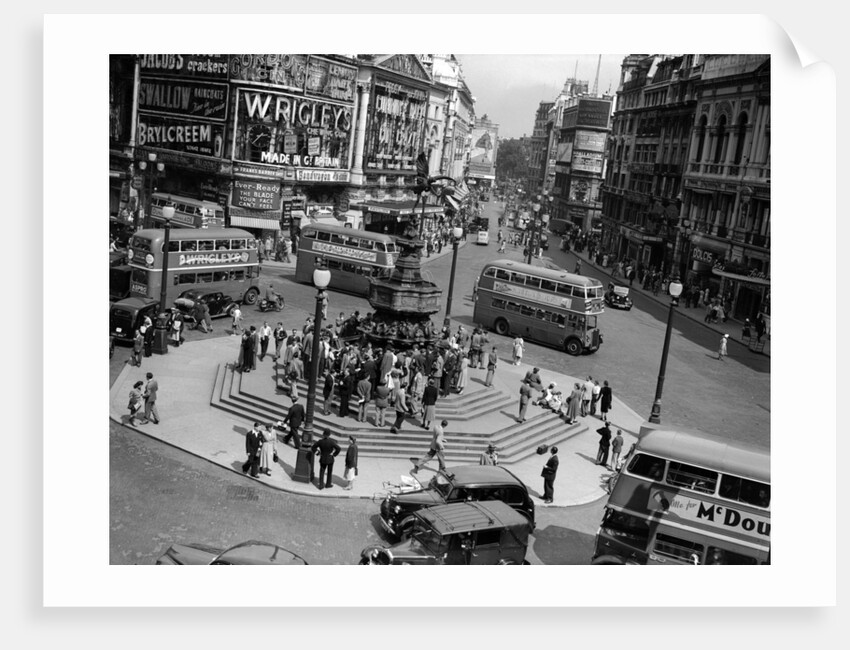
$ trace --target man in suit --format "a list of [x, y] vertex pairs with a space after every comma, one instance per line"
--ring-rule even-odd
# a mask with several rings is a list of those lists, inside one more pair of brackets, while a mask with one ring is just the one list
[[253, 428], [246, 434], [246, 443], [245, 447], [247, 456], [247, 460], [242, 466], [243, 473], [248, 473], [249, 469], [251, 477], [258, 477], [259, 471], [259, 464], [261, 449], [263, 442], [263, 438], [259, 428], [259, 422], [254, 422]]
[[601, 428], [597, 429], [597, 432], [600, 436], [598, 451], [596, 460], [596, 464], [599, 465], [607, 466], [608, 457], [612, 434], [606, 422]]
[[411, 475], [418, 473], [419, 469], [431, 460], [436, 456], [441, 471], [446, 469], [444, 453], [446, 442], [444, 430], [448, 423], [444, 418], [439, 424], [435, 422], [433, 426], [433, 437], [429, 449], [423, 457], [414, 463], [414, 467], [411, 471]]
[[551, 455], [543, 469], [542, 474], [544, 480], [543, 503], [552, 503], [554, 495], [554, 483], [559, 463], [559, 460], [557, 456], [558, 448], [553, 446], [550, 451]]
[[[311, 450], [314, 454], [319, 455], [319, 460], [320, 468], [318, 489], [333, 488], [332, 480], [334, 459], [340, 453], [341, 449], [338, 443], [331, 438], [331, 431], [327, 428], [323, 430], [322, 438], [312, 445]], [[327, 476], [325, 480], [325, 473]]]
[[374, 392], [377, 386], [378, 371], [378, 365], [375, 359], [370, 354], [363, 363], [361, 370], [370, 384], [370, 398], [374, 398]]
[[439, 392], [434, 379], [430, 379], [424, 390], [422, 403], [424, 412], [423, 417], [422, 428], [427, 429], [430, 427], [431, 423], [435, 416], [435, 407]]
[[144, 394], [145, 402], [145, 408], [144, 419], [140, 424], [144, 424], [152, 420], [155, 424], [159, 424], [160, 420], [156, 405], [158, 384], [152, 373], [148, 372], [146, 376], [147, 381]]
[[292, 404], [283, 422], [289, 426], [289, 431], [285, 436], [283, 440], [284, 444], [288, 444], [290, 437], [294, 439], [293, 443], [296, 449], [300, 449], [301, 445], [301, 439], [298, 431], [305, 418], [305, 413], [304, 406], [298, 400], [298, 396], [292, 396]]
[[356, 385], [354, 370], [349, 368], [340, 383], [339, 390], [339, 396], [340, 400], [339, 413], [339, 417], [347, 417], [350, 409], [349, 404], [350, 399], [355, 389], [355, 383]]
[[530, 380], [526, 377], [522, 381], [520, 389], [519, 416], [517, 420], [519, 423], [525, 422], [527, 408], [532, 396], [532, 392]]
[[358, 408], [358, 422], [366, 422], [367, 416], [368, 404], [371, 398], [372, 392], [372, 385], [366, 375], [361, 372], [361, 378], [357, 384]]

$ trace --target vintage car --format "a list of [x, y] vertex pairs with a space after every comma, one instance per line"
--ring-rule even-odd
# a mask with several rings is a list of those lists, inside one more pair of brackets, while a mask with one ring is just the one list
[[506, 503], [522, 514], [534, 529], [535, 519], [535, 506], [524, 483], [503, 466], [460, 465], [438, 472], [424, 488], [387, 496], [380, 505], [380, 522], [388, 534], [396, 538], [404, 538], [410, 531], [414, 521], [414, 514], [424, 507], [468, 501], [484, 501], [499, 500]]
[[435, 565], [516, 565], [527, 564], [525, 558], [529, 537], [534, 528], [525, 516], [519, 513], [511, 506], [500, 501], [464, 502], [424, 508], [415, 514], [410, 537], [392, 546], [371, 545], [362, 550], [359, 565]]
[[233, 310], [238, 306], [238, 302], [219, 291], [206, 291], [195, 289], [183, 291], [174, 302], [175, 308], [185, 316], [194, 316], [195, 303], [199, 301], [205, 303], [209, 310], [210, 318], [228, 317], [232, 316]]
[[154, 322], [158, 313], [159, 301], [150, 298], [130, 297], [115, 302], [110, 306], [109, 319], [109, 327], [110, 335], [120, 342], [131, 342], [137, 329], [143, 324], [146, 315]]
[[633, 303], [629, 295], [629, 287], [613, 283], [609, 283], [608, 288], [604, 296], [605, 303], [612, 308], [619, 308], [627, 310], [631, 310]]
[[306, 561], [296, 554], [271, 543], [252, 540], [240, 543], [224, 550], [198, 544], [174, 544], [157, 560], [156, 565], [308, 565]]

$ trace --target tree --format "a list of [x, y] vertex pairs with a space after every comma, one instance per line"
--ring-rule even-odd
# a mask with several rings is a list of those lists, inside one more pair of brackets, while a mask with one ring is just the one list
[[496, 162], [496, 174], [497, 178], [517, 178], [524, 176], [526, 165], [525, 154], [520, 139], [512, 138], [511, 139], [499, 140], [498, 152]]

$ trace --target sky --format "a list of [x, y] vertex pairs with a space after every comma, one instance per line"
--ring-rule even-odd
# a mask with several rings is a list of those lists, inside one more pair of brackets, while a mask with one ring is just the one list
[[[475, 113], [477, 117], [487, 114], [488, 118], [499, 125], [499, 139], [519, 138], [524, 134], [531, 136], [536, 111], [540, 101], [553, 101], [562, 88], [566, 79], [574, 76], [581, 81], [587, 81], [592, 90], [600, 54], [570, 55], [562, 54], [540, 55], [481, 55], [455, 54], [461, 64], [464, 77], [472, 95], [476, 98]], [[598, 92], [615, 94], [619, 81], [621, 64], [626, 55], [602, 54], [598, 85]]]

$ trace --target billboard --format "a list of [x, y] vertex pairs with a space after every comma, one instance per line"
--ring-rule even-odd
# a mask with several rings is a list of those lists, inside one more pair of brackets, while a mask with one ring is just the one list
[[479, 123], [472, 129], [472, 146], [470, 154], [469, 173], [473, 176], [495, 177], [495, 166], [498, 141], [498, 124]]
[[427, 114], [428, 94], [425, 90], [380, 78], [375, 78], [373, 85], [369, 118], [365, 140], [364, 167], [371, 170], [415, 170], [415, 160], [422, 147]]

